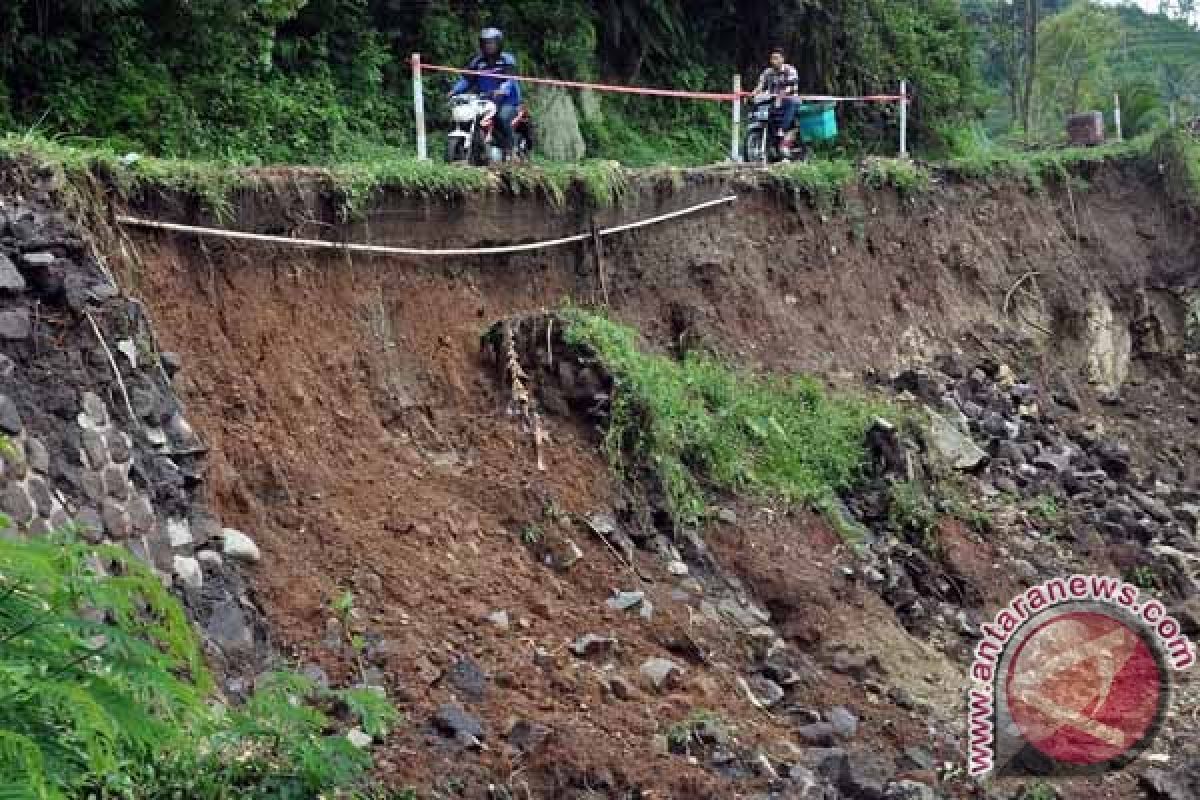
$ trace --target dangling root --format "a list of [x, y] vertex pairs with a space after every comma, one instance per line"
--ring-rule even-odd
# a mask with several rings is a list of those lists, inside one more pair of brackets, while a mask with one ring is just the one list
[[502, 330], [505, 366], [505, 377], [510, 382], [514, 412], [519, 414], [527, 427], [533, 433], [538, 470], [544, 472], [546, 468], [544, 458], [543, 445], [549, 438], [542, 425], [540, 417], [535, 407], [527, 385], [528, 377], [521, 364], [518, 356], [511, 322], [505, 321], [502, 325]]

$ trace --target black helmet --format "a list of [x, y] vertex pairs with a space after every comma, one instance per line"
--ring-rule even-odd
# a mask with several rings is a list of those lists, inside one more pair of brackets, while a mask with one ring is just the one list
[[488, 53], [488, 42], [494, 42], [497, 54], [501, 52], [503, 48], [503, 33], [500, 29], [493, 27], [487, 27], [482, 30], [479, 37], [479, 44], [481, 52]]

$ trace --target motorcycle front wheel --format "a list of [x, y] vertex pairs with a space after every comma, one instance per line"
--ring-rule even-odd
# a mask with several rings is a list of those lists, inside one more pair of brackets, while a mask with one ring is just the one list
[[765, 133], [765, 129], [760, 129], [748, 131], [745, 138], [744, 146], [745, 160], [749, 163], [760, 163], [764, 161]]
[[446, 163], [459, 163], [467, 160], [467, 146], [465, 140], [461, 137], [454, 137], [448, 138], [446, 148]]
[[490, 163], [490, 146], [484, 133], [482, 128], [477, 127], [472, 136], [470, 147], [469, 159], [472, 166], [488, 166]]

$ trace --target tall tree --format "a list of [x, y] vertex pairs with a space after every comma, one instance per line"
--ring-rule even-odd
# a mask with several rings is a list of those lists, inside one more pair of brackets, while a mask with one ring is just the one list
[[1040, 0], [1026, 0], [1025, 30], [1026, 50], [1026, 60], [1025, 91], [1023, 97], [1022, 119], [1023, 127], [1027, 140], [1031, 137], [1034, 102], [1034, 91], [1038, 62], [1038, 34], [1040, 11]]
[[1119, 28], [1116, 16], [1109, 9], [1103, 9], [1081, 0], [1064, 11], [1042, 22], [1040, 35], [1041, 59], [1038, 63], [1038, 86], [1047, 111], [1052, 109], [1067, 114], [1078, 113], [1086, 105], [1102, 104], [1111, 86], [1108, 57], [1119, 41]]

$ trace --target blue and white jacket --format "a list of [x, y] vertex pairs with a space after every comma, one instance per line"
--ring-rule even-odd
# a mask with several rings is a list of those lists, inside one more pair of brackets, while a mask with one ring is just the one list
[[482, 54], [478, 54], [465, 66], [467, 70], [493, 73], [486, 76], [463, 75], [455, 84], [452, 90], [452, 94], [460, 94], [468, 91], [483, 95], [490, 95], [498, 90], [504, 93], [497, 103], [503, 105], [518, 105], [522, 101], [518, 82], [510, 77], [516, 70], [516, 61], [514, 55], [504, 52], [492, 60]]

